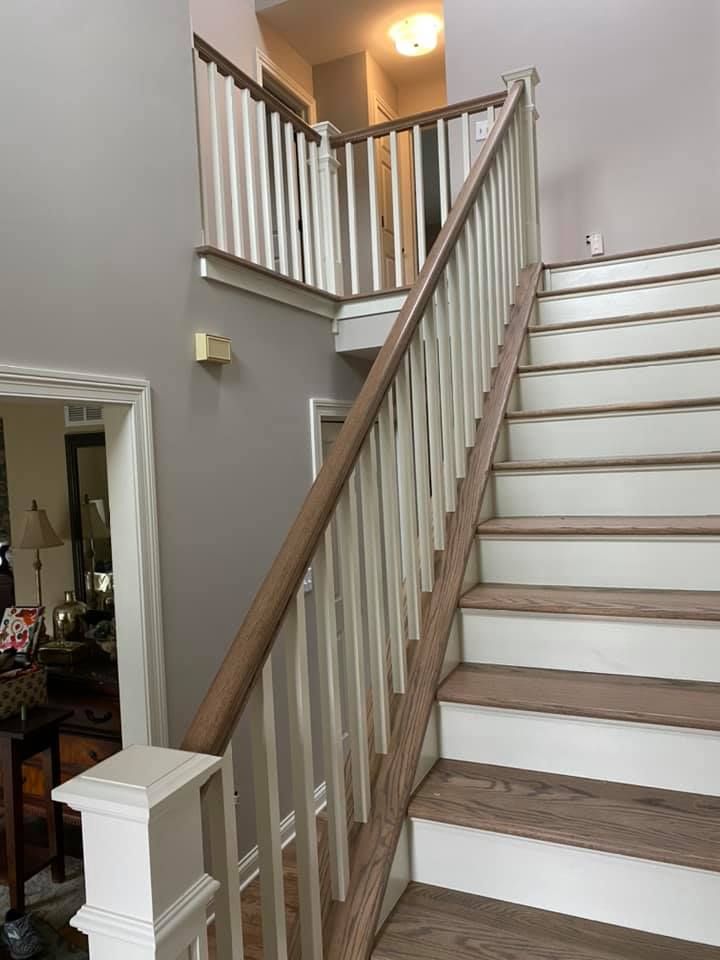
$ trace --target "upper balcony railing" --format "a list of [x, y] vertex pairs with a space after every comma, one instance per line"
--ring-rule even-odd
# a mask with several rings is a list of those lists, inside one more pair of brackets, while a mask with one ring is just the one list
[[504, 91], [345, 133], [325, 121], [312, 127], [196, 35], [195, 40], [195, 75], [204, 243], [293, 279], [335, 294], [360, 294], [412, 285], [448, 215], [453, 198], [467, 177], [474, 158], [492, 129], [496, 111], [507, 99]]

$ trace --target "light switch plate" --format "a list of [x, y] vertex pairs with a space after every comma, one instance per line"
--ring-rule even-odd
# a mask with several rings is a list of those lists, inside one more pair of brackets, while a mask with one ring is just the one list
[[477, 120], [475, 123], [475, 137], [476, 143], [487, 139], [489, 135], [489, 120], [485, 119], [486, 120]]
[[597, 232], [595, 233], [591, 233], [587, 235], [586, 240], [590, 248], [590, 255], [595, 256], [604, 255], [604, 239], [602, 233]]

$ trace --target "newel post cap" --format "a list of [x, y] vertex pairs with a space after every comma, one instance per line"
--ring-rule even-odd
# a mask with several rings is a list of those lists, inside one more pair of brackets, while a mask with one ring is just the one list
[[540, 77], [537, 69], [533, 66], [529, 66], [511, 71], [503, 74], [502, 78], [505, 82], [508, 90], [516, 80], [523, 82], [525, 87], [525, 100], [523, 105], [525, 109], [531, 111], [534, 115], [535, 119], [538, 119], [539, 115], [535, 106], [534, 97], [534, 92], [536, 87], [540, 82]]
[[314, 130], [321, 136], [321, 142], [319, 146], [319, 160], [334, 163], [339, 167], [339, 163], [335, 159], [330, 143], [331, 138], [340, 134], [341, 132], [334, 124], [329, 121], [322, 121], [312, 125]]

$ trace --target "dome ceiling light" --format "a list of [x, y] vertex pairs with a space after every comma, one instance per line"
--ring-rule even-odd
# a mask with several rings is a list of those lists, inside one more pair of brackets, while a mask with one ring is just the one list
[[406, 18], [394, 24], [389, 31], [389, 36], [399, 53], [404, 56], [416, 57], [428, 54], [436, 48], [439, 34], [442, 29], [442, 22], [439, 17], [431, 14], [417, 14]]

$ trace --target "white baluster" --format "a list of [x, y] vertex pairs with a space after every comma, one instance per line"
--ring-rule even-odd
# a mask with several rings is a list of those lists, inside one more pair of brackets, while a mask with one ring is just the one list
[[471, 166], [471, 149], [470, 130], [469, 113], [463, 113], [461, 117], [461, 141], [462, 145], [461, 150], [463, 177], [463, 181], [468, 178]]
[[355, 175], [354, 160], [354, 145], [346, 142], [345, 149], [347, 196], [348, 226], [348, 239], [351, 285], [351, 293], [356, 295], [359, 291], [358, 264], [358, 246]]
[[302, 261], [300, 247], [299, 214], [298, 199], [298, 170], [295, 141], [295, 131], [293, 125], [287, 121], [284, 126], [286, 165], [288, 180], [288, 205], [289, 229], [292, 275], [295, 280], [302, 280]]
[[513, 259], [512, 218], [510, 186], [510, 176], [508, 152], [508, 142], [506, 137], [500, 146], [499, 157], [501, 180], [503, 187], [503, 199], [505, 230], [506, 262], [506, 277], [508, 312], [505, 322], [509, 322], [509, 305], [514, 301], [514, 272]]
[[250, 701], [252, 742], [253, 776], [258, 843], [258, 859], [262, 908], [263, 957], [267, 960], [287, 960], [287, 944], [278, 786], [277, 751], [271, 659], [267, 659]]
[[483, 407], [483, 393], [482, 370], [483, 349], [480, 328], [480, 317], [478, 277], [478, 263], [476, 245], [476, 235], [473, 208], [470, 209], [463, 233], [467, 259], [467, 274], [468, 314], [471, 338], [473, 399], [473, 420], [481, 419]]
[[313, 251], [315, 267], [315, 277], [316, 285], [327, 290], [327, 279], [323, 270], [321, 209], [319, 179], [319, 168], [318, 143], [313, 141], [309, 145], [310, 192], [312, 216], [311, 220], [312, 228]]
[[394, 693], [406, 693], [406, 655], [402, 600], [402, 572], [400, 552], [400, 529], [396, 459], [395, 454], [395, 433], [393, 392], [391, 388], [387, 393], [379, 414], [379, 442], [382, 491], [384, 556], [387, 585], [388, 610], [393, 686]]
[[280, 115], [273, 111], [271, 115], [271, 126], [275, 199], [275, 210], [280, 271], [283, 275], [288, 275], [289, 269], [287, 234], [285, 209], [286, 197], [285, 176], [283, 166], [283, 156]]
[[268, 269], [274, 269], [273, 232], [273, 226], [270, 184], [270, 175], [267, 134], [267, 113], [264, 101], [256, 101], [256, 116], [260, 205], [261, 210], [263, 263]]
[[445, 270], [450, 334], [450, 348], [453, 394], [453, 419], [455, 466], [455, 474], [458, 479], [464, 477], [466, 469], [465, 424], [465, 410], [463, 374], [462, 319], [456, 262], [453, 254]]
[[208, 80], [210, 123], [211, 152], [213, 176], [213, 192], [216, 242], [219, 248], [223, 250], [227, 249], [225, 218], [224, 177], [221, 152], [217, 100], [217, 65], [211, 61], [208, 65]]
[[489, 172], [491, 217], [492, 227], [492, 245], [494, 274], [491, 288], [493, 295], [493, 307], [494, 333], [495, 341], [498, 346], [502, 345], [504, 338], [504, 320], [501, 273], [501, 235], [499, 217], [498, 196], [495, 165], [493, 164]]
[[415, 477], [415, 491], [417, 509], [421, 580], [421, 590], [428, 592], [432, 590], [434, 579], [434, 560], [432, 546], [432, 530], [430, 500], [428, 437], [426, 399], [426, 380], [423, 343], [421, 331], [417, 330], [410, 345], [411, 395], [413, 430]]
[[302, 956], [323, 959], [323, 939], [314, 784], [311, 717], [304, 587], [302, 585], [287, 615], [287, 677], [291, 763], [295, 820], [295, 848], [297, 864], [300, 933]]
[[332, 525], [329, 524], [313, 562], [313, 573], [316, 609], [324, 765], [327, 801], [331, 888], [333, 899], [343, 901], [347, 894], [349, 878], [349, 852], [348, 848], [342, 716], [342, 699], [339, 671]]
[[524, 239], [522, 225], [522, 218], [520, 181], [519, 130], [519, 121], [517, 111], [511, 125], [510, 135], [512, 151], [512, 171], [513, 183], [515, 230], [516, 242], [516, 253], [518, 268], [518, 275], [524, 264]]
[[511, 256], [513, 292], [517, 286], [519, 279], [520, 260], [519, 251], [519, 239], [517, 215], [517, 196], [515, 190], [515, 161], [513, 131], [514, 121], [507, 133], [508, 187], [510, 215]]
[[366, 822], [370, 811], [370, 783], [369, 779], [365, 668], [360, 602], [359, 565], [359, 543], [357, 519], [357, 498], [355, 488], [355, 476], [353, 472], [341, 496], [338, 509], [338, 549], [341, 570], [343, 617], [343, 632], [350, 741], [354, 816], [355, 821]]
[[442, 118], [437, 120], [438, 161], [439, 171], [440, 199], [441, 225], [444, 225], [449, 212], [449, 180], [446, 121]]
[[432, 300], [422, 320], [422, 334], [425, 344], [428, 416], [428, 439], [430, 466], [433, 543], [435, 550], [445, 549], [445, 506], [442, 455], [442, 430], [440, 406], [440, 390], [438, 364], [438, 348], [434, 308]]
[[507, 281], [508, 268], [507, 257], [507, 221], [505, 208], [502, 169], [500, 158], [500, 148], [496, 154], [492, 173], [494, 173], [497, 193], [499, 240], [497, 254], [497, 261], [499, 265], [499, 275], [498, 280], [500, 287], [500, 298], [502, 315], [501, 342], [504, 341], [504, 327], [509, 318], [509, 303]]
[[489, 342], [489, 354], [491, 367], [495, 367], [497, 363], [498, 351], [497, 324], [497, 310], [495, 284], [495, 231], [493, 217], [491, 184], [486, 180], [481, 189], [482, 211], [482, 218], [484, 234], [485, 263], [484, 270], [487, 323], [487, 334]]
[[466, 242], [467, 236], [463, 231], [459, 236], [451, 261], [452, 271], [455, 275], [458, 294], [458, 307], [460, 315], [460, 334], [462, 371], [464, 418], [463, 416], [465, 447], [473, 447], [475, 440], [475, 403], [473, 375], [473, 342], [471, 329], [468, 252]]
[[393, 219], [393, 232], [395, 267], [395, 282], [398, 287], [403, 286], [403, 230], [399, 178], [399, 166], [397, 132], [393, 130], [390, 134], [390, 151]]
[[225, 957], [229, 960], [243, 960], [243, 946], [242, 915], [237, 854], [238, 848], [232, 746], [225, 751], [221, 768], [208, 783], [202, 798], [203, 814], [203, 837], [209, 860], [208, 869], [211, 875], [220, 882], [220, 887], [215, 896], [213, 903], [216, 951], [217, 957]]
[[401, 537], [401, 550], [406, 596], [409, 640], [418, 640], [420, 635], [420, 603], [418, 579], [418, 542], [413, 463], [409, 368], [409, 360], [406, 354], [399, 368], [396, 379], [397, 439], [398, 478]]
[[453, 394], [449, 324], [445, 274], [443, 273], [438, 283], [435, 301], [435, 316], [437, 328], [442, 438], [443, 456], [443, 472], [446, 512], [453, 512], [456, 508], [456, 480], [454, 438]]
[[231, 198], [231, 210], [233, 241], [233, 253], [239, 257], [244, 257], [243, 228], [241, 220], [239, 185], [238, 154], [234, 103], [235, 90], [234, 79], [228, 75], [225, 79], [226, 133], [228, 145], [228, 170]]
[[474, 205], [472, 213], [475, 232], [477, 259], [476, 267], [477, 273], [478, 324], [482, 359], [482, 388], [484, 392], [490, 391], [492, 358], [491, 351], [490, 322], [488, 306], [488, 261], [487, 257], [485, 224], [483, 219], [484, 213], [483, 197], [484, 189], [484, 184]]
[[416, 202], [416, 226], [417, 240], [418, 272], [422, 267], [425, 261], [427, 248], [425, 222], [424, 185], [423, 159], [422, 152], [422, 135], [420, 125], [415, 125], [412, 132], [413, 136], [414, 164], [414, 186]]
[[251, 99], [250, 92], [244, 88], [241, 92], [241, 121], [244, 169], [247, 204], [248, 229], [250, 242], [250, 257], [253, 263], [259, 263], [259, 228], [257, 214], [255, 178], [255, 166], [256, 162], [253, 146], [251, 114]]
[[302, 243], [304, 267], [304, 281], [311, 286], [315, 284], [312, 231], [312, 215], [310, 199], [308, 161], [306, 140], [304, 132], [299, 132], [297, 138], [298, 166], [302, 231]]
[[380, 238], [380, 226], [378, 206], [375, 141], [373, 136], [367, 139], [368, 189], [370, 221], [370, 236], [372, 275], [373, 290], [379, 290], [382, 286], [382, 272]]
[[378, 498], [378, 478], [376, 448], [376, 427], [372, 426], [360, 455], [359, 466], [361, 485], [361, 502], [364, 549], [364, 563], [368, 624], [369, 654], [370, 658], [375, 750], [382, 755], [388, 753], [389, 737], [389, 711], [386, 660], [386, 632], [384, 608], [384, 594], [381, 579], [380, 522]]

